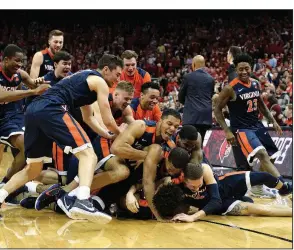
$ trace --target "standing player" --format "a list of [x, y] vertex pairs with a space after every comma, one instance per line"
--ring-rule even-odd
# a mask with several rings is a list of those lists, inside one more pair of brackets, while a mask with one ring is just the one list
[[[3, 55], [3, 61], [0, 73], [0, 142], [18, 149], [19, 151], [15, 157], [13, 162], [2, 182], [6, 182], [17, 172], [23, 168], [25, 164], [24, 149], [24, 115], [22, 109], [22, 99], [29, 96], [41, 94], [48, 89], [49, 85], [47, 84], [43, 84], [36, 88], [36, 83], [43, 83], [45, 80], [40, 78], [36, 80], [31, 79], [27, 73], [19, 68], [22, 68], [23, 52], [19, 47], [13, 44], [9, 44], [4, 50]], [[24, 90], [20, 90], [22, 86], [22, 82], [30, 88], [34, 88], [35, 89]]]
[[151, 77], [149, 73], [142, 69], [138, 67], [137, 66], [137, 62], [138, 56], [136, 52], [131, 50], [127, 50], [122, 53], [121, 58], [123, 59], [124, 67], [120, 80], [124, 80], [132, 83], [135, 89], [135, 93], [134, 96], [135, 98], [140, 97], [141, 88], [142, 84], [147, 82], [151, 82]]
[[109, 90], [108, 86], [111, 86], [113, 81], [117, 80], [120, 76], [122, 68], [122, 60], [115, 56], [111, 55], [103, 55], [98, 64], [98, 71], [86, 70], [78, 72], [65, 78], [58, 83], [41, 96], [34, 99], [27, 109], [25, 119], [25, 147], [28, 166], [24, 169], [12, 177], [10, 181], [0, 190], [0, 203], [2, 203], [9, 194], [29, 181], [38, 177], [42, 170], [44, 163], [52, 162], [51, 156], [52, 152], [52, 141], [54, 141], [62, 148], [65, 153], [73, 153], [79, 160], [79, 177], [80, 181], [77, 196], [65, 205], [76, 217], [104, 223], [110, 222], [111, 218], [99, 212], [93, 205], [89, 199], [90, 195], [90, 188], [97, 159], [89, 139], [84, 131], [71, 115], [70, 112], [76, 108], [81, 107], [83, 117], [91, 129], [98, 132], [97, 126], [98, 121], [93, 117], [93, 110], [90, 105], [96, 101], [98, 101], [103, 121], [110, 131], [116, 134], [121, 133], [111, 113], [110, 106], [108, 100]]
[[44, 50], [35, 53], [33, 59], [31, 68], [30, 75], [33, 79], [46, 75], [49, 71], [54, 71], [54, 65], [53, 58], [54, 54], [62, 49], [64, 40], [64, 34], [62, 31], [58, 30], [52, 30], [49, 34], [49, 39], [48, 41], [49, 47]]
[[[260, 95], [259, 82], [251, 78], [250, 79], [251, 67], [251, 57], [246, 54], [238, 54], [234, 60], [234, 62], [238, 76], [226, 86], [224, 87], [219, 96], [215, 109], [215, 116], [218, 122], [224, 130], [228, 141], [231, 145], [236, 145], [236, 137], [241, 147], [243, 153], [247, 159], [249, 165], [252, 165], [255, 157], [259, 159], [261, 163], [261, 170], [269, 173], [283, 181], [283, 179], [279, 172], [270, 160], [275, 159], [278, 155], [278, 150], [267, 131], [267, 130], [258, 119], [259, 111], [263, 114], [273, 126], [279, 135], [283, 134], [281, 129], [264, 103]], [[221, 110], [227, 105], [228, 105], [230, 116], [231, 131], [226, 124]]]

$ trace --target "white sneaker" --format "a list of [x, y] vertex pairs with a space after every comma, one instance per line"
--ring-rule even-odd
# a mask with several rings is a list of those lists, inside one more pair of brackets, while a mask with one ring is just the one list
[[252, 197], [264, 198], [268, 198], [273, 199], [277, 197], [278, 193], [279, 192], [275, 189], [266, 187], [265, 185], [257, 185], [259, 186], [254, 186], [249, 190], [248, 191], [249, 195], [254, 196]]

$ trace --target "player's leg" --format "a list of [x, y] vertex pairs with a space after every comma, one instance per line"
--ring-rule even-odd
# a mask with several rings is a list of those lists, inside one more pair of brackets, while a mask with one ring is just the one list
[[291, 217], [292, 215], [292, 208], [285, 206], [271, 205], [271, 206], [259, 204], [244, 202], [237, 202], [232, 208], [229, 212], [225, 213], [228, 215], [236, 215], [240, 216], [255, 215], [263, 216], [280, 217]]

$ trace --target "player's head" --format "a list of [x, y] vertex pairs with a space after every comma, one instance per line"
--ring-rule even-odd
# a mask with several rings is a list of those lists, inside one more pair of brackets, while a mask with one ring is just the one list
[[203, 169], [202, 164], [188, 163], [186, 167], [184, 169], [184, 176], [185, 186], [191, 190], [193, 192], [197, 192], [203, 184]]
[[188, 206], [184, 204], [185, 195], [184, 194], [183, 190], [177, 185], [170, 183], [169, 184], [161, 185], [158, 187], [153, 198], [153, 203], [155, 208], [161, 217], [164, 218], [168, 219], [173, 217], [174, 216], [179, 213], [187, 213], [188, 209]]
[[145, 82], [141, 87], [140, 103], [143, 110], [153, 110], [154, 106], [158, 103], [158, 99], [160, 96], [160, 88], [158, 84], [153, 82]]
[[133, 76], [135, 72], [135, 70], [137, 66], [137, 62], [138, 56], [136, 52], [131, 50], [127, 50], [123, 52], [121, 56], [122, 60], [123, 60], [124, 68], [125, 73], [129, 76]]
[[190, 156], [188, 152], [184, 149], [179, 147], [174, 147], [169, 153], [168, 157], [165, 161], [166, 170], [170, 176], [178, 176], [186, 166], [188, 163], [190, 159]]
[[291, 104], [289, 104], [286, 106], [285, 113], [286, 118], [291, 118], [293, 115], [293, 105]]
[[12, 44], [10, 44], [6, 46], [3, 52], [3, 66], [8, 73], [12, 75], [14, 74], [22, 67], [23, 63], [23, 53], [22, 49], [18, 47], [19, 46]]
[[54, 55], [53, 59], [54, 65], [55, 70], [54, 71], [57, 78], [64, 78], [71, 70], [72, 57], [68, 52], [64, 51], [59, 51]]
[[237, 46], [231, 46], [228, 51], [227, 54], [227, 59], [229, 62], [232, 58], [233, 61], [234, 59], [237, 55], [242, 53], [241, 48]]
[[104, 54], [100, 59], [98, 62], [98, 70], [102, 72], [101, 73], [105, 81], [107, 82], [108, 86], [112, 87], [114, 82], [119, 81], [123, 65], [123, 64], [122, 60], [118, 57], [114, 55], [110, 54]]
[[114, 104], [118, 109], [123, 110], [129, 105], [130, 105], [132, 99], [134, 95], [134, 89], [133, 85], [129, 82], [125, 81], [120, 81], [117, 85], [114, 91], [113, 96], [113, 100]]
[[49, 37], [48, 41], [49, 47], [52, 53], [54, 54], [59, 51], [63, 48], [64, 37], [64, 33], [62, 31], [58, 30], [53, 30], [49, 33]]
[[177, 142], [177, 146], [181, 147], [185, 149], [189, 152], [193, 151], [195, 148], [197, 144], [198, 136], [198, 132], [196, 128], [194, 126], [190, 125], [183, 125], [183, 126], [179, 132], [179, 134]]
[[162, 114], [160, 121], [157, 124], [157, 130], [160, 130], [160, 134], [162, 138], [164, 141], [168, 141], [173, 134], [175, 133], [181, 122], [181, 116], [179, 112], [173, 109], [165, 109]]
[[251, 67], [252, 59], [249, 55], [245, 53], [240, 53], [242, 54], [239, 54], [235, 57], [233, 62], [236, 68], [236, 71], [238, 75], [238, 78], [243, 82], [247, 83], [249, 80], [251, 72]]

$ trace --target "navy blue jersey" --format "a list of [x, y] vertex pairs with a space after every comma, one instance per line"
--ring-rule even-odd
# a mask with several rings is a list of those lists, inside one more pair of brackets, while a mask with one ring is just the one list
[[260, 96], [260, 92], [259, 88], [258, 81], [250, 78], [250, 83], [248, 84], [242, 82], [237, 78], [236, 78], [228, 84], [234, 89], [234, 91], [236, 96], [236, 100], [229, 100], [228, 104], [230, 119], [230, 126], [234, 129], [258, 128], [263, 127], [261, 123], [258, 119], [259, 112], [257, 107], [259, 100]]
[[50, 52], [48, 48], [45, 48], [47, 49], [41, 51], [43, 56], [43, 62], [40, 67], [39, 76], [37, 77], [41, 77], [45, 75], [49, 72], [53, 72], [54, 70], [53, 54]]
[[97, 94], [95, 91], [91, 91], [88, 86], [87, 79], [89, 75], [95, 75], [101, 77], [101, 74], [94, 70], [84, 70], [76, 73], [72, 75], [66, 77], [61, 80], [51, 88], [47, 90], [44, 94], [34, 99], [36, 101], [41, 99], [45, 99], [49, 100], [53, 103], [59, 105], [67, 105], [69, 111], [71, 111], [77, 108], [94, 103], [97, 99]]
[[[4, 70], [0, 70], [0, 85], [1, 91], [15, 91], [19, 89], [20, 89], [22, 80], [20, 73], [18, 73], [14, 74], [10, 79], [3, 71]], [[20, 111], [22, 111], [22, 106], [23, 102], [24, 101], [20, 100], [19, 101], [5, 102], [0, 103], [0, 119], [4, 117], [5, 117], [6, 114], [10, 113], [14, 113]]]

